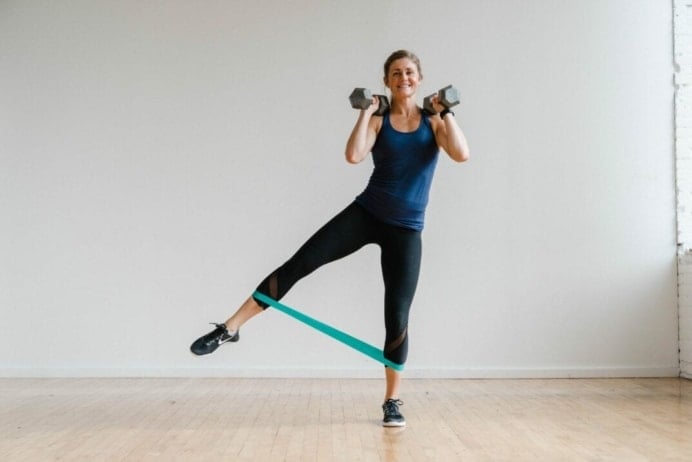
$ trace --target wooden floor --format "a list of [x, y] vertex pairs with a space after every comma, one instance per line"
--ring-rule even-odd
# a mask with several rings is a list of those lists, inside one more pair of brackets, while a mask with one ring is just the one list
[[529, 460], [533, 461], [606, 460], [692, 460], [692, 381], [677, 379], [471, 380], [405, 380], [402, 411], [409, 422], [405, 429], [388, 429], [380, 426], [383, 382], [372, 380], [256, 379], [0, 379], [0, 461], [86, 460], [287, 461], [384, 461]]

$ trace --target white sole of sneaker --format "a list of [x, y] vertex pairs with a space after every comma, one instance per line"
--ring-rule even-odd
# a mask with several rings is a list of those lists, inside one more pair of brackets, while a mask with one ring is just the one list
[[406, 424], [406, 422], [388, 422], [384, 423], [384, 421], [382, 425], [385, 427], [404, 427]]

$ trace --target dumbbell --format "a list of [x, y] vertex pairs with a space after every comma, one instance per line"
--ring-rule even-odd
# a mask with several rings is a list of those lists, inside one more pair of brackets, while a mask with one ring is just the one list
[[377, 96], [379, 100], [379, 108], [373, 114], [381, 117], [389, 108], [389, 103], [387, 97], [384, 95], [373, 95], [369, 89], [365, 88], [355, 88], [349, 97], [351, 105], [354, 109], [359, 109], [363, 110], [368, 108], [374, 102], [373, 96]]
[[432, 99], [434, 96], [438, 96], [438, 100], [444, 107], [448, 109], [460, 103], [459, 92], [453, 85], [448, 85], [437, 92], [424, 98], [423, 109], [430, 114], [435, 114], [438, 112], [433, 108]]

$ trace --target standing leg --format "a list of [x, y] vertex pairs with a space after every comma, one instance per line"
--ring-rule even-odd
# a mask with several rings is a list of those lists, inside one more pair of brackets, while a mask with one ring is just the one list
[[398, 364], [404, 364], [407, 358], [408, 350], [408, 322], [410, 308], [416, 291], [420, 268], [422, 249], [421, 232], [399, 228], [393, 228], [380, 243], [382, 250], [381, 263], [385, 289], [385, 300], [384, 313], [386, 333], [384, 349], [384, 357]]
[[[397, 228], [392, 228], [380, 243], [382, 250], [381, 262], [385, 289], [385, 320], [386, 334], [384, 350], [384, 357], [398, 364], [404, 364], [407, 358], [408, 350], [408, 322], [410, 309], [416, 289], [419, 275], [422, 250], [421, 232]], [[399, 400], [402, 377], [400, 372], [387, 367], [385, 371], [385, 378], [386, 382], [383, 425], [388, 426], [404, 426], [406, 421], [399, 411], [398, 406], [404, 403]]]
[[400, 372], [393, 369], [385, 366], [385, 379], [386, 383], [385, 400], [386, 401], [390, 399], [398, 399], [400, 395], [400, 389], [402, 378]]

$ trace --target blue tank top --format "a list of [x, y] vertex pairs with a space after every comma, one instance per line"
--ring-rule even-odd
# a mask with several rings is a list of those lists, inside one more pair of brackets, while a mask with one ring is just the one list
[[372, 150], [374, 169], [366, 188], [355, 200], [376, 217], [386, 223], [419, 231], [423, 229], [426, 206], [439, 152], [430, 122], [424, 114], [418, 128], [412, 132], [398, 132], [392, 126], [387, 112], [383, 118], [383, 123]]

